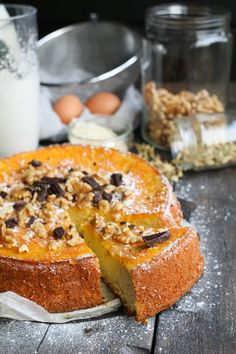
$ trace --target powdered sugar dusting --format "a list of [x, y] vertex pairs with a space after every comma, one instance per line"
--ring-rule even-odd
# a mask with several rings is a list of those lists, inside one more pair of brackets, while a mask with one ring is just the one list
[[[175, 305], [175, 309], [182, 312], [193, 312], [197, 313], [200, 311], [204, 311], [208, 312], [210, 308], [211, 309], [217, 306], [220, 306], [220, 299], [218, 299], [218, 289], [223, 286], [222, 281], [222, 263], [207, 246], [208, 245], [207, 238], [209, 235], [209, 229], [208, 225], [211, 221], [209, 215], [209, 210], [203, 205], [198, 205], [191, 219], [191, 221], [196, 227], [198, 231], [201, 236], [201, 248], [204, 255], [205, 260], [204, 273], [197, 283], [188, 294], [184, 297]], [[211, 208], [212, 214], [216, 216], [217, 211], [213, 208]], [[214, 297], [214, 302], [211, 301]]]
[[[227, 272], [224, 251], [224, 239], [226, 236], [224, 232], [224, 222], [230, 220], [232, 212], [229, 206], [225, 205], [220, 208], [216, 199], [207, 199], [207, 196], [205, 201], [200, 203], [194, 201], [196, 204], [196, 208], [191, 216], [190, 221], [196, 228], [201, 238], [201, 248], [205, 261], [204, 271], [203, 275], [188, 294], [178, 301], [178, 302], [173, 308], [179, 312], [184, 313], [203, 313], [208, 314], [209, 312], [220, 311], [220, 307], [222, 306], [222, 291], [225, 287], [224, 278], [224, 272]], [[196, 186], [192, 182], [188, 182], [177, 187], [179, 191], [178, 196], [187, 200], [191, 200], [192, 192]], [[225, 300], [230, 297], [234, 296], [225, 290]], [[201, 185], [201, 191], [205, 191], [205, 185]], [[219, 244], [221, 244], [222, 249], [219, 253]], [[177, 324], [175, 320], [175, 327]], [[180, 317], [177, 318], [181, 321]], [[167, 325], [165, 322], [165, 328]]]
[[[225, 191], [230, 189], [230, 184], [223, 188], [221, 171], [215, 173], [191, 176], [177, 186], [178, 190], [178, 196], [187, 201], [193, 202], [196, 208], [192, 213], [190, 219], [191, 224], [194, 224], [201, 238], [201, 249], [205, 260], [204, 273], [188, 294], [181, 298], [171, 309], [160, 314], [158, 324], [158, 331], [155, 349], [157, 353], [169, 353], [174, 347], [177, 353], [187, 352], [218, 352], [219, 345], [223, 344], [220, 350], [232, 352], [235, 342], [235, 302], [236, 298], [234, 276], [235, 262], [233, 256], [236, 252], [232, 248], [234, 244], [234, 236], [231, 231], [235, 229], [235, 221], [233, 217], [236, 212], [236, 205], [232, 195]], [[231, 178], [230, 171], [223, 171], [223, 179]]]
[[[167, 258], [172, 257], [174, 254], [179, 252], [179, 245], [180, 239], [176, 239], [176, 240], [168, 245], [162, 252], [162, 256], [166, 257]], [[146, 271], [152, 270], [153, 268], [153, 264], [151, 262], [147, 262], [142, 264], [138, 267]], [[158, 292], [158, 289], [157, 290]]]

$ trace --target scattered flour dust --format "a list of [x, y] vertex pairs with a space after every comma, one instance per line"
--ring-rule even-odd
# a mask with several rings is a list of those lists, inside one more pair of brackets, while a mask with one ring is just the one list
[[[224, 234], [224, 231], [218, 230], [216, 225], [218, 225], [217, 220], [221, 220], [228, 221], [231, 216], [231, 210], [226, 206], [220, 210], [219, 209], [214, 201], [208, 202], [207, 200], [203, 205], [198, 204], [190, 219], [191, 224], [196, 228], [201, 238], [201, 250], [205, 261], [204, 272], [202, 276], [194, 286], [190, 292], [176, 303], [173, 308], [178, 311], [195, 313], [204, 312], [208, 313], [214, 309], [220, 308], [222, 299], [220, 289], [224, 288], [224, 282], [223, 275], [225, 271], [225, 263], [222, 255], [219, 251], [218, 243], [223, 241], [222, 237], [215, 242], [215, 238]], [[190, 197], [193, 184], [190, 182], [178, 186], [178, 197], [191, 201]], [[225, 292], [226, 301], [229, 296], [229, 292]], [[201, 185], [201, 190], [205, 190], [205, 185]]]

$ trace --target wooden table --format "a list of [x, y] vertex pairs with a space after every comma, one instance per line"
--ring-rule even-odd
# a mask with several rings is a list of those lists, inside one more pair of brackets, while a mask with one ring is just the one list
[[133, 318], [129, 318], [123, 315], [122, 311], [100, 318], [64, 324], [48, 324], [16, 321], [14, 320], [0, 319], [0, 354], [28, 354], [35, 353], [66, 354], [91, 353], [102, 354], [106, 353], [139, 354], [143, 353], [198, 354], [236, 353], [236, 168], [229, 168], [224, 170], [196, 173], [188, 173], [176, 186], [176, 191], [182, 202], [186, 217], [195, 224], [201, 236], [202, 251], [205, 257], [205, 273], [189, 294], [182, 298], [173, 308], [158, 315], [154, 318], [150, 319], [147, 326], [135, 322]]

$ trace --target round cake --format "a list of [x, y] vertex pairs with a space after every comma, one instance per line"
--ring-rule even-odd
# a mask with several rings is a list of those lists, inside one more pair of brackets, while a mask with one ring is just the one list
[[60, 312], [92, 307], [102, 303], [100, 280], [101, 276], [108, 285], [121, 299], [127, 312], [136, 315], [136, 319], [142, 321], [171, 305], [187, 292], [202, 273], [203, 261], [199, 248], [199, 240], [195, 231], [189, 227], [182, 227], [183, 221], [180, 205], [167, 179], [148, 163], [134, 154], [124, 154], [111, 149], [64, 145], [49, 147], [0, 160], [0, 292], [12, 291], [41, 305], [51, 312]]

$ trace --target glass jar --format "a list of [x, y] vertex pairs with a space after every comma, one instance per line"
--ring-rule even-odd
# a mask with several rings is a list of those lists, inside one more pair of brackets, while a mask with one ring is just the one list
[[197, 114], [191, 117], [183, 117], [179, 118], [174, 121], [174, 128], [169, 139], [172, 156], [176, 164], [184, 170], [195, 169], [193, 170], [214, 169], [236, 164], [236, 111], [234, 110], [222, 113], [204, 114]]
[[37, 52], [37, 11], [34, 7], [23, 5], [6, 5], [0, 4], [0, 156], [5, 156], [29, 150], [33, 150], [38, 147], [39, 135], [39, 82]]
[[143, 139], [159, 148], [169, 149], [169, 136], [173, 127], [173, 122], [177, 117], [199, 113], [212, 113], [224, 111], [226, 102], [226, 92], [230, 74], [232, 51], [232, 35], [230, 31], [230, 13], [220, 8], [173, 4], [167, 4], [153, 7], [148, 9], [146, 15], [146, 26], [142, 60], [142, 79], [144, 99], [144, 110], [142, 128]]

